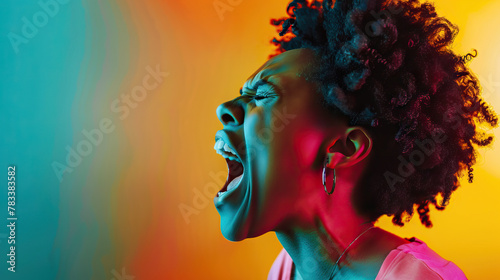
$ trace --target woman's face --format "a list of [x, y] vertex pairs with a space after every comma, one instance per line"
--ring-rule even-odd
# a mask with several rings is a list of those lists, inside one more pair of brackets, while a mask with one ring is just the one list
[[321, 173], [329, 141], [347, 125], [334, 117], [332, 113], [322, 106], [322, 98], [314, 83], [306, 81], [304, 76], [314, 64], [315, 58], [311, 50], [299, 49], [286, 52], [269, 60], [246, 81], [239, 96], [217, 107], [217, 114], [224, 128], [216, 133], [215, 149], [227, 159], [229, 172], [228, 180], [213, 200], [221, 218], [221, 231], [227, 239], [235, 241], [257, 236], [284, 226], [290, 221], [300, 221], [313, 211], [316, 204], [321, 203], [317, 197], [325, 197], [321, 177]]

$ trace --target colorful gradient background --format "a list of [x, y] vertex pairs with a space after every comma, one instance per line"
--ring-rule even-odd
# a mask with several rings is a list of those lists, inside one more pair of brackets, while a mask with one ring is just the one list
[[[272, 49], [269, 42], [275, 32], [269, 24], [270, 18], [283, 16], [288, 0], [219, 1], [233, 6], [221, 15], [216, 12], [213, 0], [195, 1], [86, 1], [66, 0], [26, 42], [19, 45], [17, 54], [8, 37], [9, 33], [22, 34], [24, 19], [43, 21], [42, 7], [36, 0], [0, 1], [1, 66], [0, 101], [0, 155], [2, 178], [0, 194], [0, 279], [133, 279], [139, 280], [152, 279], [264, 279], [281, 246], [272, 232], [258, 238], [235, 243], [225, 240], [219, 231], [219, 218], [211, 199], [220, 186], [220, 174], [226, 174], [225, 162], [213, 151], [214, 135], [221, 126], [214, 113], [218, 104], [236, 96], [245, 79], [264, 62]], [[462, 268], [470, 279], [495, 279], [500, 273], [499, 259], [500, 211], [500, 148], [497, 140], [492, 148], [481, 151], [473, 185], [466, 183], [452, 196], [451, 205], [444, 212], [432, 211], [433, 229], [426, 229], [415, 219], [402, 229], [392, 226], [388, 218], [381, 219], [379, 225], [405, 237], [415, 236], [427, 242], [430, 247]], [[500, 111], [500, 38], [498, 34], [500, 2], [491, 0], [462, 1], [438, 0], [436, 4], [439, 13], [458, 25], [461, 31], [454, 45], [457, 52], [464, 54], [475, 47], [480, 55], [469, 64], [482, 81], [486, 100]], [[7, 167], [10, 163], [17, 165], [17, 261], [15, 274], [7, 271], [7, 193]], [[92, 146], [88, 155], [59, 181], [53, 169], [54, 162], [65, 164], [69, 148], [75, 149], [86, 139], [82, 131], [96, 129], [103, 118], [109, 118], [115, 130], [104, 135], [101, 143]], [[111, 111], [111, 105], [130, 95], [148, 74], [148, 66], [169, 74], [121, 119], [121, 114]], [[192, 214], [184, 218], [180, 209], [192, 209]]]

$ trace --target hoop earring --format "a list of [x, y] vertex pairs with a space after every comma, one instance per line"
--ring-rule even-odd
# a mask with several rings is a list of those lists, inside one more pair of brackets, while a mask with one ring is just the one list
[[333, 182], [332, 187], [330, 191], [327, 190], [326, 181], [326, 171], [327, 167], [326, 166], [328, 162], [328, 158], [327, 158], [324, 163], [324, 166], [322, 176], [322, 181], [324, 188], [324, 189], [327, 194], [327, 195], [331, 195], [334, 191], [336, 184], [336, 173], [334, 168], [333, 170]]

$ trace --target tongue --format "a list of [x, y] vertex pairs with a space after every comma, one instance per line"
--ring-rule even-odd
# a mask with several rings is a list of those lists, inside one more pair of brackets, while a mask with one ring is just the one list
[[238, 176], [231, 181], [227, 187], [227, 191], [229, 191], [234, 188], [236, 188], [236, 187], [240, 182], [242, 178], [243, 174], [242, 174]]

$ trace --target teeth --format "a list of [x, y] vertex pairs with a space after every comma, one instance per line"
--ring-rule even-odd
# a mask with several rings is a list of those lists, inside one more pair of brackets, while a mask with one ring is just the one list
[[223, 147], [225, 151], [230, 153], [235, 154], [234, 150], [233, 150], [226, 144], [224, 144], [224, 147]]
[[218, 192], [218, 197], [221, 198], [231, 190], [236, 188], [237, 186], [241, 181], [243, 174], [235, 178], [231, 181], [227, 187], [227, 191], [224, 191]]
[[241, 175], [240, 175], [232, 180], [229, 184], [227, 188], [227, 191], [230, 191], [232, 189], [236, 188], [236, 187], [240, 182], [242, 178], [243, 174]]
[[236, 153], [232, 148], [221, 139], [218, 139], [214, 145], [214, 148], [218, 154], [225, 156], [223, 157], [227, 157], [229, 156], [225, 153], [228, 153], [237, 158]]
[[224, 147], [224, 142], [222, 140], [218, 140], [216, 144], [217, 144], [217, 145], [216, 149], [219, 150]]

